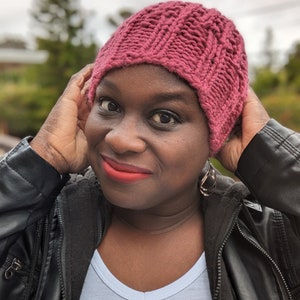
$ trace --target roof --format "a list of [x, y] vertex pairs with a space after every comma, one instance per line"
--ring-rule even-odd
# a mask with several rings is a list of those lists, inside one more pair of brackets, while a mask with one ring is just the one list
[[18, 49], [0, 48], [0, 62], [1, 64], [6, 63], [29, 64], [41, 64], [45, 62], [48, 56], [48, 52], [44, 50], [38, 50]]

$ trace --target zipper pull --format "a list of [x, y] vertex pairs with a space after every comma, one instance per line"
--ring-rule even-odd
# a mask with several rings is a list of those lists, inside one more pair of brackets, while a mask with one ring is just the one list
[[14, 273], [15, 272], [21, 269], [22, 269], [22, 265], [21, 261], [18, 258], [14, 258], [11, 264], [6, 270], [4, 274], [5, 279], [9, 280], [10, 279], [13, 277]]

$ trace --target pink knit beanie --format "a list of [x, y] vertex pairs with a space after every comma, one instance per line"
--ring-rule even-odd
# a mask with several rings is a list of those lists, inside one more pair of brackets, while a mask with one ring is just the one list
[[237, 30], [233, 22], [214, 9], [206, 9], [200, 4], [177, 1], [168, 1], [147, 7], [132, 16], [123, 23], [104, 46], [100, 49], [95, 62], [89, 93], [89, 99], [94, 99], [96, 87], [105, 74], [112, 69], [145, 63], [160, 65], [184, 79], [195, 89], [198, 94], [200, 105], [206, 115], [210, 132], [210, 155], [214, 156], [220, 149], [236, 122], [242, 110], [244, 100], [247, 94], [248, 82], [248, 69], [243, 38]]

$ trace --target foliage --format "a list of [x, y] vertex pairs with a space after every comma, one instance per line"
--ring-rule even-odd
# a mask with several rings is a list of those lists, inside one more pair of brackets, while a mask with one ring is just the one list
[[[93, 39], [93, 35], [86, 32], [86, 22], [87, 16], [84, 11], [79, 7], [79, 0], [34, 0], [32, 7], [31, 14], [36, 26], [33, 27], [33, 32], [36, 37], [36, 45], [38, 49], [42, 49], [48, 51], [48, 59], [46, 63], [41, 65], [28, 66], [16, 69], [7, 70], [0, 74], [0, 83], [2, 87], [2, 92], [0, 96], [0, 130], [7, 130], [9, 134], [21, 137], [25, 135], [34, 135], [40, 127], [48, 114], [51, 108], [62, 92], [71, 76], [88, 63], [93, 62], [98, 47]], [[23, 44], [18, 41], [11, 39], [4, 42], [3, 46], [14, 45], [19, 48], [26, 48]]]
[[257, 68], [255, 71], [255, 80], [252, 84], [252, 86], [256, 93], [261, 97], [266, 95], [270, 93], [280, 86], [280, 75], [277, 73], [273, 72], [270, 68], [266, 67], [260, 67], [262, 68]]
[[84, 10], [80, 8], [78, 0], [35, 0], [31, 14], [38, 26], [36, 26], [36, 41], [38, 49], [47, 50], [49, 55], [46, 64], [42, 66], [36, 66], [35, 70], [37, 82], [43, 87], [50, 87], [55, 88], [57, 92], [57, 97], [62, 92], [70, 77], [85, 65], [89, 63], [93, 62], [98, 47], [93, 39], [93, 35], [87, 33], [85, 29], [86, 25], [87, 16]]
[[37, 65], [32, 68], [33, 74], [35, 73], [36, 76], [35, 79], [40, 86], [45, 88], [51, 87], [55, 88], [57, 92], [57, 96], [59, 96], [65, 87], [71, 76], [81, 69], [84, 66], [89, 63], [93, 62], [97, 48], [96, 45], [86, 46], [83, 45], [75, 46], [68, 42], [58, 43], [41, 39], [39, 39], [40, 48], [47, 49], [49, 56], [46, 64], [42, 65]]
[[269, 50], [264, 52], [269, 54], [269, 59], [267, 64], [256, 69], [255, 74], [255, 79], [252, 83], [253, 88], [263, 103], [271, 117], [277, 120], [284, 125], [292, 129], [300, 132], [300, 103], [299, 99], [300, 89], [300, 43], [297, 43], [289, 54], [287, 63], [275, 71], [274, 65], [270, 63], [273, 57], [269, 46], [265, 44], [265, 48]]
[[285, 126], [290, 128], [300, 133], [300, 106], [299, 95], [292, 92], [289, 92], [285, 89], [281, 89], [275, 93], [269, 95], [262, 98], [263, 105], [269, 113], [270, 117], [274, 118], [278, 121]]
[[132, 11], [126, 9], [122, 9], [118, 11], [117, 15], [111, 16], [113, 15], [108, 16], [107, 19], [108, 23], [112, 26], [116, 28], [125, 20], [130, 17], [133, 13]]
[[[8, 72], [11, 74], [6, 78], [2, 77], [1, 80], [2, 90], [0, 96], [0, 125], [5, 128], [9, 128], [9, 134], [14, 136], [23, 137], [29, 135], [34, 135], [40, 127], [50, 110], [53, 104], [55, 95], [54, 91], [49, 89], [40, 89], [36, 84], [30, 83], [26, 80], [22, 79], [23, 76], [16, 77], [14, 72]], [[26, 69], [22, 69], [22, 74], [26, 74]], [[10, 81], [11, 78], [15, 79]]]
[[274, 37], [273, 32], [271, 28], [267, 28], [265, 34], [265, 39], [263, 43], [263, 53], [264, 65], [266, 69], [271, 69], [273, 68], [275, 63], [276, 63], [276, 53], [273, 49], [273, 45]]
[[274, 90], [278, 88], [281, 83], [281, 77], [279, 73], [275, 71], [276, 61], [276, 54], [273, 48], [273, 32], [271, 28], [267, 28], [265, 34], [265, 39], [263, 43], [262, 56], [262, 64], [259, 66], [254, 68], [254, 72], [255, 78], [254, 82], [252, 82], [252, 86], [256, 93], [261, 97], [273, 92]]
[[286, 80], [288, 85], [294, 88], [297, 93], [300, 93], [300, 43], [297, 43], [294, 47], [294, 48], [289, 55], [287, 64], [286, 64], [284, 68], [286, 72], [287, 76]]

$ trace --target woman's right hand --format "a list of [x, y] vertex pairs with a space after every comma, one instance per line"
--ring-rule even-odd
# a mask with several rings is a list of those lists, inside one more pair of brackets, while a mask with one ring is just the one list
[[78, 172], [84, 169], [88, 165], [87, 154], [87, 142], [83, 131], [90, 108], [87, 102], [86, 92], [88, 88], [90, 78], [92, 73], [93, 65], [89, 64], [77, 73], [72, 76], [65, 90], [49, 114], [46, 120], [35, 137], [31, 142], [32, 149], [55, 168], [60, 174]]

